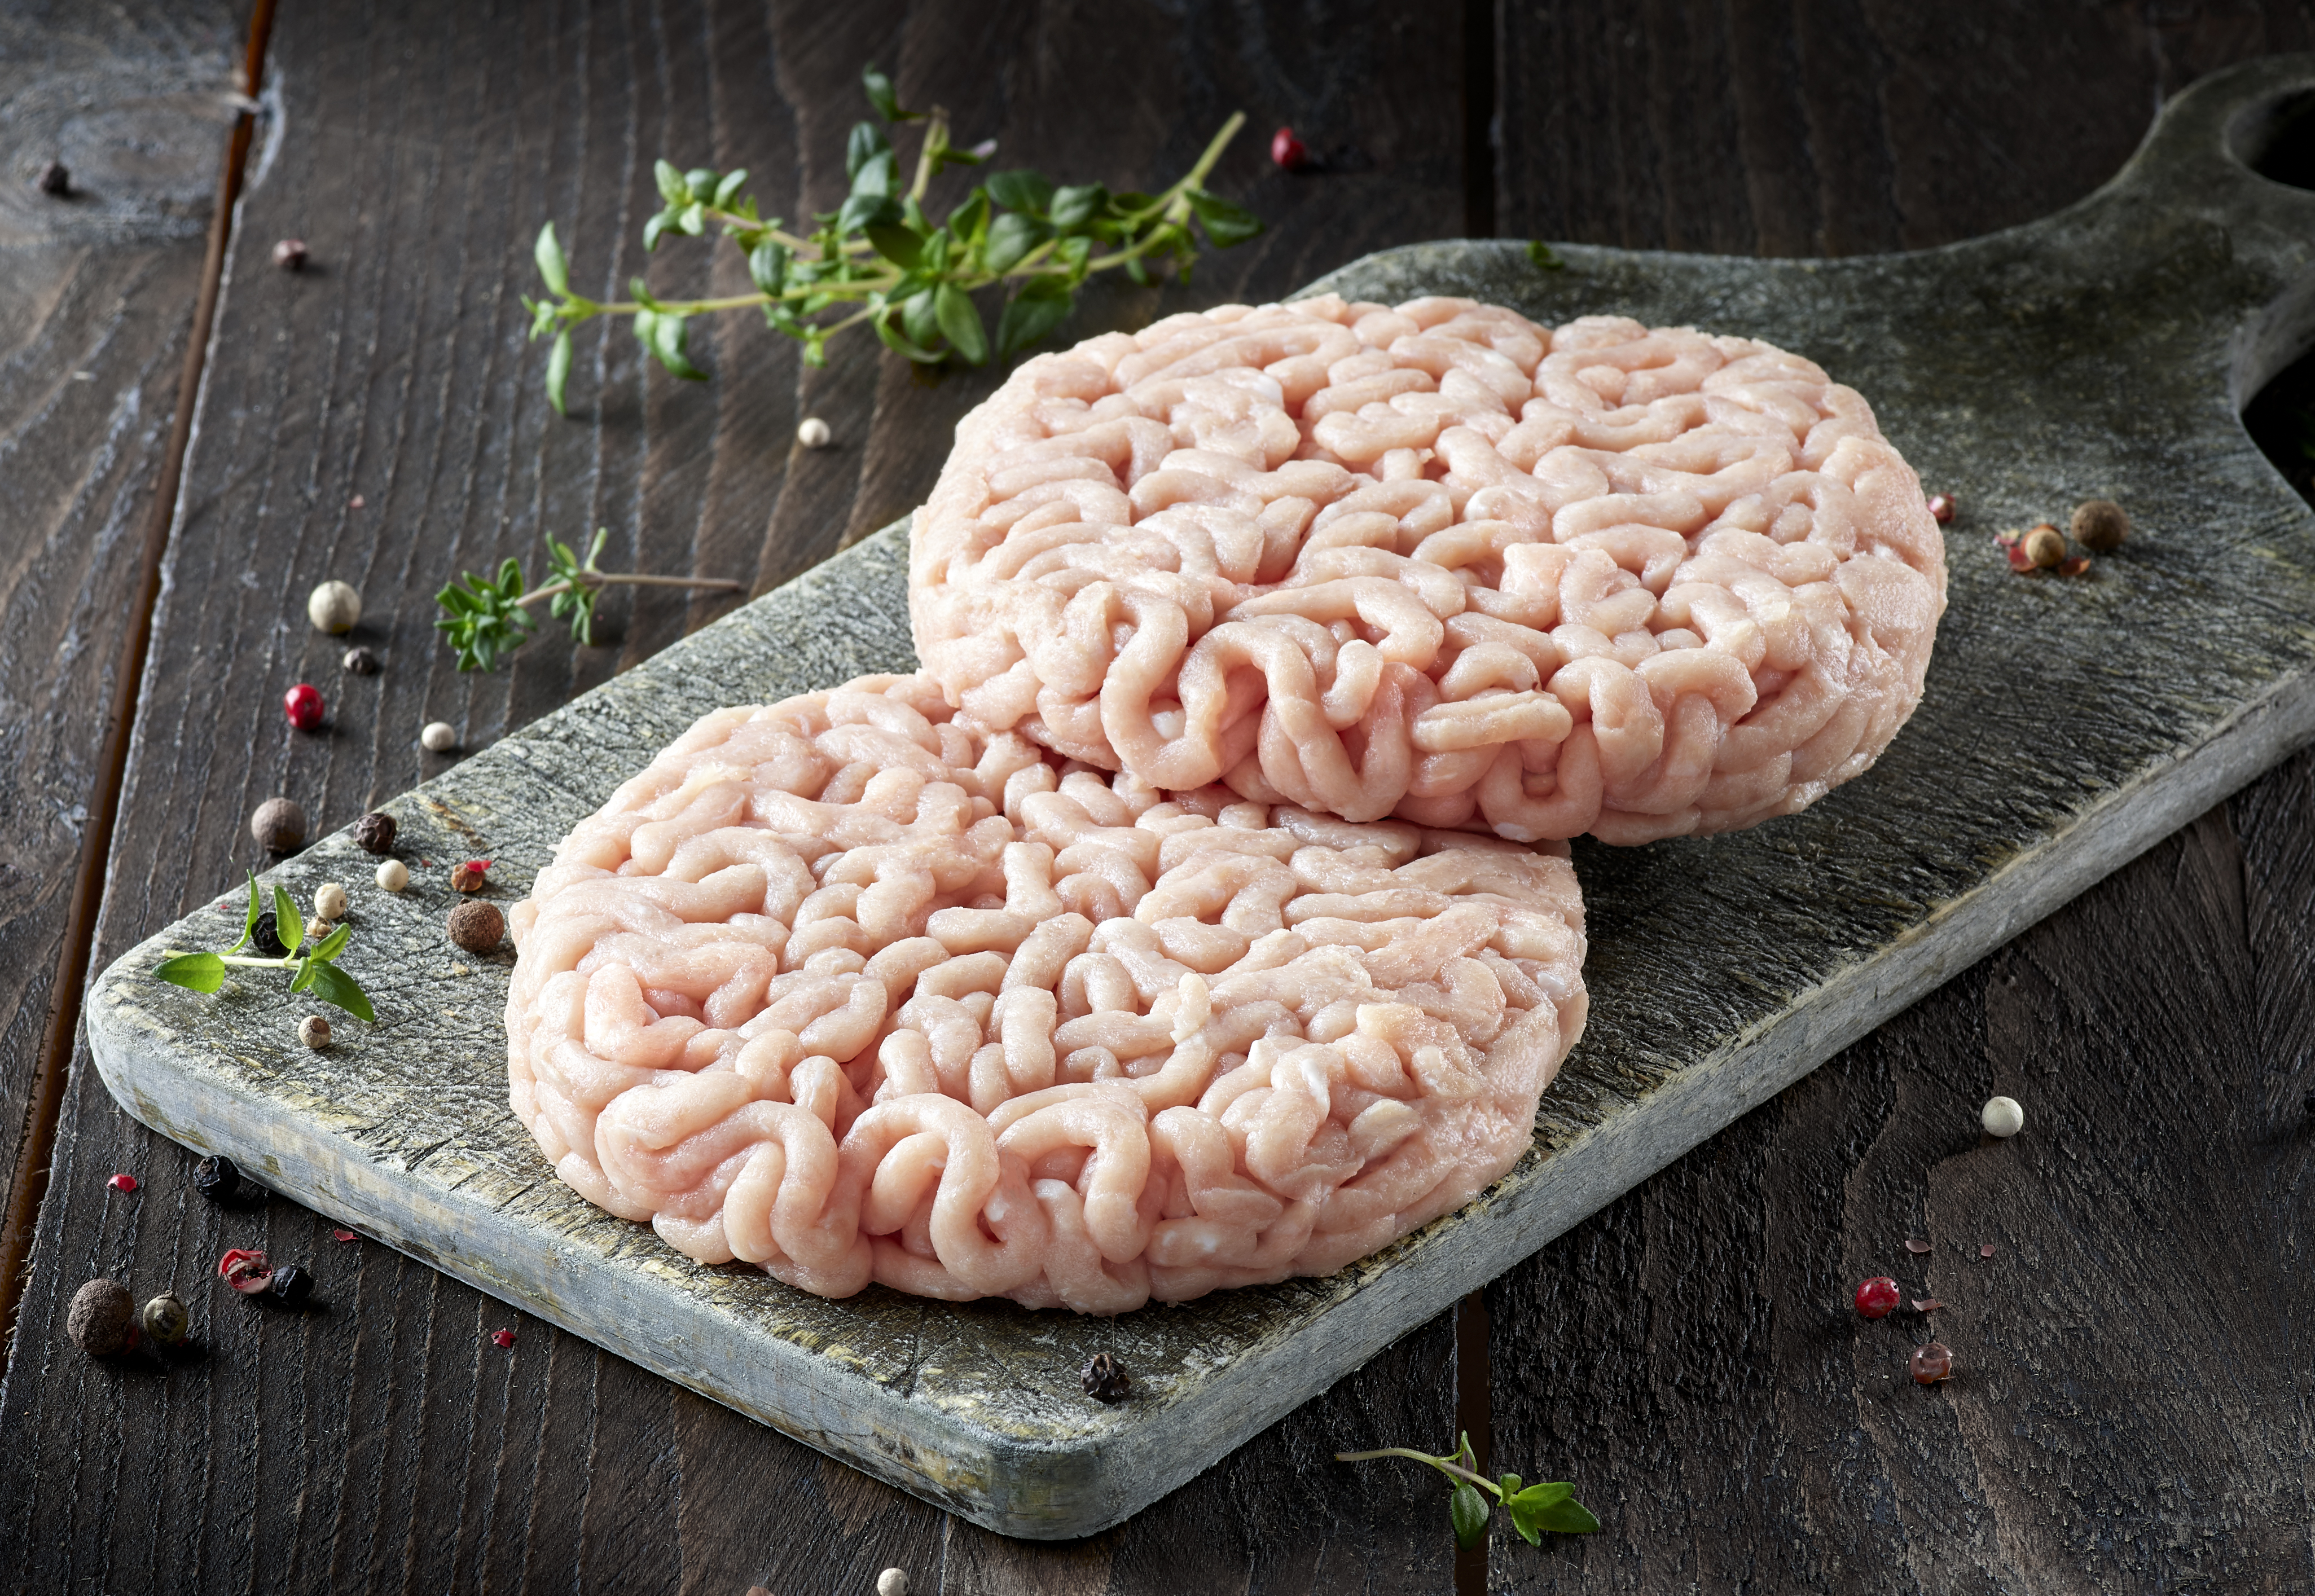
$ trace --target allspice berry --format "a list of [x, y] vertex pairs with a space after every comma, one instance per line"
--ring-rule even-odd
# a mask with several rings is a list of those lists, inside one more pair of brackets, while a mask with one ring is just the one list
[[297, 1033], [299, 1040], [307, 1048], [317, 1051], [327, 1047], [331, 1042], [332, 1033], [328, 1021], [318, 1015], [309, 1015], [300, 1020]]
[[190, 1316], [185, 1305], [172, 1290], [165, 1290], [144, 1305], [140, 1317], [145, 1334], [155, 1342], [165, 1345], [182, 1345], [188, 1338], [190, 1331]]
[[353, 828], [353, 838], [360, 847], [370, 854], [382, 856], [390, 852], [394, 847], [398, 827], [393, 816], [381, 811], [370, 811], [361, 816]]
[[462, 949], [477, 953], [490, 953], [499, 945], [504, 935], [505, 926], [504, 916], [497, 905], [487, 900], [470, 900], [459, 904], [448, 918], [448, 934], [450, 940]]
[[2058, 565], [2065, 557], [2064, 539], [2053, 524], [2042, 523], [2029, 530], [2022, 541], [2022, 548], [2029, 564], [2035, 568], [2046, 569]]
[[260, 847], [273, 854], [294, 853], [303, 846], [307, 831], [307, 820], [300, 806], [288, 798], [277, 796], [260, 804], [250, 822], [250, 833]]
[[93, 1356], [118, 1352], [130, 1344], [135, 1323], [135, 1308], [127, 1289], [110, 1278], [98, 1278], [87, 1282], [75, 1292], [68, 1311], [67, 1333], [75, 1344]]
[[2072, 512], [2071, 528], [2074, 539], [2094, 553], [2109, 553], [2127, 539], [2132, 527], [2127, 513], [2117, 504], [2103, 498], [2082, 501]]
[[331, 580], [321, 583], [310, 594], [307, 606], [309, 619], [315, 630], [333, 634], [341, 634], [350, 631], [359, 621], [361, 612], [361, 601], [356, 590], [342, 581]]

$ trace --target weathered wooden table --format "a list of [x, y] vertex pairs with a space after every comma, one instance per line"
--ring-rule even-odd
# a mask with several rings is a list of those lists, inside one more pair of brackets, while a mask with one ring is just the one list
[[[0, 1579], [30, 1590], [412, 1589], [864, 1590], [887, 1565], [938, 1591], [1747, 1589], [2302, 1589], [2315, 1582], [2307, 1393], [2310, 981], [2315, 964], [2315, 758], [2293, 759], [1134, 1521], [1069, 1547], [1007, 1542], [887, 1488], [287, 1204], [229, 1218], [191, 1193], [189, 1159], [117, 1112], [74, 1042], [84, 975], [238, 876], [253, 803], [287, 790], [326, 829], [439, 767], [414, 733], [441, 717], [477, 747], [723, 611], [718, 600], [608, 599], [605, 647], [537, 643], [506, 676], [459, 677], [430, 636], [430, 593], [451, 572], [603, 522], [616, 562], [777, 583], [916, 501], [985, 378], [925, 386], [860, 345], [812, 373], [783, 341], [740, 326], [702, 339], [705, 387], [645, 370], [631, 339], [582, 341], [569, 422], [545, 410], [518, 306], [537, 222], [555, 217], [587, 282], [639, 271], [651, 157], [749, 168], [791, 213], [831, 201], [864, 60], [1022, 163], [1129, 186], [1165, 181], [1231, 107], [1353, 156], [1291, 179], [1245, 138], [1216, 179], [1271, 221], [1263, 239], [1203, 263], [1193, 288], [1095, 293], [1076, 331], [1286, 289], [1373, 247], [1493, 233], [1730, 253], [1842, 253], [1927, 245], [2036, 217], [2089, 191], [2125, 158], [2160, 96], [2226, 61], [2315, 41], [2297, 8], [2109, 8], [2074, 16], [1867, 5], [1735, 22], [1719, 7], [1121, 8], [1047, 16], [1014, 8], [286, 8], [151, 4], [0, 16], [0, 424], [11, 494], [0, 540], [0, 1176], [7, 1177], [6, 1290], [22, 1301], [0, 1405]], [[1593, 1539], [1453, 1556], [1438, 1494], [1410, 1467], [1335, 1466], [1343, 1446], [1444, 1445], [1461, 1424], [1503, 1468], [1575, 1480], [1607, 1527]], [[62, 1341], [71, 1290], [101, 1272], [193, 1300], [202, 1353], [164, 1376], [94, 1366]], [[1940, 1325], [1970, 1378], [1926, 1393], [1904, 1379], [1902, 1334], [1860, 1334], [1845, 1295], [1914, 1234], [1947, 1244], [1899, 1275], [1956, 1303]], [[204, 1281], [223, 1247], [253, 1242], [317, 1270], [324, 1310], [245, 1313]], [[350, 678], [299, 613], [305, 590], [332, 574], [359, 586], [383, 676]], [[1968, 1126], [1993, 1090], [2029, 1102], [2033, 1132], [1989, 1158]], [[325, 736], [290, 733], [276, 705], [297, 678], [332, 696]], [[2020, 692], [2095, 691], [2082, 661], [2026, 661]], [[75, 170], [76, 194], [51, 200], [28, 181], [53, 155]], [[803, 415], [825, 416], [839, 447], [791, 449]], [[703, 253], [667, 248], [651, 274], [671, 288]], [[269, 264], [285, 235], [313, 246], [301, 277]], [[235, 101], [245, 51], [262, 108]]]

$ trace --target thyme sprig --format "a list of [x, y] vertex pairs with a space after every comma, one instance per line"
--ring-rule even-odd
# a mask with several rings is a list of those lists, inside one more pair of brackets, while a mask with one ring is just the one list
[[[995, 173], [936, 222], [925, 206], [932, 180], [951, 165], [979, 166], [995, 151], [994, 141], [962, 150], [952, 144], [946, 111], [901, 110], [889, 78], [871, 66], [862, 73], [865, 93], [883, 124], [924, 124], [912, 175], [902, 188], [900, 157], [876, 120], [856, 124], [847, 144], [847, 196], [837, 211], [814, 215], [811, 229], [787, 230], [779, 217], [765, 218], [745, 189], [747, 171], [680, 170], [661, 159], [654, 171], [664, 206], [643, 226], [647, 252], [670, 232], [697, 237], [715, 227], [744, 254], [757, 292], [715, 298], [661, 300], [636, 277], [630, 299], [599, 303], [571, 290], [569, 265], [551, 221], [541, 229], [533, 253], [547, 293], [536, 302], [525, 297], [532, 340], [553, 334], [545, 383], [550, 402], [563, 412], [572, 354], [572, 328], [600, 315], [631, 316], [636, 340], [678, 377], [705, 377], [687, 355], [688, 321], [697, 315], [758, 308], [772, 328], [803, 343], [806, 364], [822, 366], [829, 338], [866, 324], [890, 350], [927, 367], [1006, 359], [1044, 338], [1071, 309], [1076, 289], [1094, 272], [1120, 268], [1144, 285], [1170, 263], [1184, 281], [1199, 252], [1193, 221], [1214, 247], [1229, 247], [1261, 232], [1260, 220], [1203, 186], [1246, 117], [1233, 112], [1185, 176], [1158, 194], [1113, 193], [1100, 182], [1060, 186], [1030, 169]], [[999, 282], [1012, 288], [991, 334], [971, 295]]]
[[350, 940], [350, 927], [341, 924], [309, 948], [299, 951], [306, 937], [304, 921], [291, 897], [278, 883], [271, 889], [277, 937], [287, 952], [280, 957], [241, 956], [238, 950], [253, 942], [262, 910], [260, 891], [253, 873], [249, 877], [247, 912], [241, 935], [223, 953], [167, 951], [172, 954], [154, 971], [155, 978], [197, 992], [212, 995], [222, 988], [230, 968], [239, 967], [295, 971], [289, 991], [306, 991], [365, 1022], [376, 1022], [373, 1006], [357, 980], [334, 962]]
[[1492, 1482], [1477, 1471], [1477, 1459], [1467, 1432], [1459, 1436], [1457, 1450], [1442, 1457], [1401, 1447], [1336, 1454], [1337, 1461], [1356, 1462], [1386, 1458], [1402, 1458], [1422, 1463], [1443, 1474], [1453, 1485], [1449, 1504], [1450, 1521], [1458, 1545], [1468, 1551], [1484, 1541], [1494, 1506], [1500, 1505], [1508, 1512], [1515, 1530], [1530, 1544], [1539, 1545], [1542, 1532], [1577, 1534], [1595, 1532], [1601, 1526], [1595, 1516], [1573, 1498], [1573, 1485], [1564, 1482], [1526, 1485], [1517, 1474], [1507, 1473]]
[[535, 624], [528, 607], [547, 599], [552, 617], [569, 620], [573, 638], [583, 646], [590, 644], [596, 602], [605, 586], [627, 585], [737, 590], [744, 584], [728, 580], [605, 572], [597, 564], [608, 528], [599, 528], [582, 563], [569, 545], [547, 536], [548, 580], [536, 588], [528, 588], [520, 563], [510, 556], [502, 562], [495, 577], [470, 572], [437, 593], [438, 604], [445, 613], [434, 622], [455, 650], [459, 670], [494, 669], [502, 659], [527, 641]]

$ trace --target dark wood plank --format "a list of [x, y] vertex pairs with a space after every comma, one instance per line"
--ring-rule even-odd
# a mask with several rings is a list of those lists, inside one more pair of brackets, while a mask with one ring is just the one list
[[[1491, 1542], [1493, 1589], [2015, 1589], [2296, 1588], [2309, 1581], [2306, 1420], [2295, 1397], [2306, 1267], [2291, 1220], [2309, 1180], [2307, 1040], [2315, 836], [2306, 801], [2315, 762], [2300, 756], [1492, 1287], [1495, 1466], [1576, 1481], [1607, 1526], [1590, 1542]], [[1826, 4], [1806, 7], [1668, 8], [1647, 27], [1574, 8], [1506, 8], [1498, 66], [1553, 111], [1522, 124], [1507, 115], [1498, 192], [1506, 232], [1663, 247], [1796, 254], [1923, 247], [2033, 218], [2087, 193], [2125, 160], [2160, 98], [2219, 65], [2311, 41], [2302, 6], [2091, 7], [2042, 26], [2018, 10]], [[1935, 1391], [1914, 1387], [1905, 1365], [1921, 1316], [1865, 1323], [1847, 1305], [1857, 1280], [1881, 1272], [1953, 1306], [1931, 1317], [1962, 1372]], [[2014, 1144], [1980, 1138], [1975, 1107], [1997, 1090], [2027, 1104], [2029, 1130]], [[1938, 1243], [1925, 1260], [1903, 1250], [1908, 1235]]]
[[[241, 5], [144, 4], [104, 15], [16, 8], [0, 14], [0, 125], [9, 154], [0, 178], [0, 454], [8, 479], [9, 513], [0, 519], [0, 1212], [31, 1201], [41, 1140], [43, 1085], [77, 882], [102, 857], [105, 733], [120, 683], [204, 257], [203, 238], [225, 152]], [[64, 161], [74, 181], [67, 197], [43, 194], [32, 179], [51, 158]]]
[[[234, 880], [253, 856], [244, 822], [260, 799], [287, 791], [325, 829], [439, 767], [415, 745], [421, 723], [447, 718], [476, 747], [722, 612], [726, 599], [608, 599], [594, 649], [543, 638], [503, 676], [459, 677], [431, 635], [431, 592], [451, 573], [607, 524], [609, 563], [776, 584], [920, 500], [987, 374], [923, 386], [871, 342], [856, 341], [815, 374], [758, 324], [702, 330], [703, 386], [646, 368], [624, 329], [581, 340], [568, 421], [547, 410], [519, 306], [537, 224], [554, 217], [582, 284], [738, 285], [698, 244], [640, 253], [652, 155], [751, 168], [768, 209], [833, 204], [864, 61], [892, 70], [907, 100], [948, 105], [964, 138], [998, 137], [1007, 161], [1127, 186], [1166, 182], [1236, 106], [1255, 122], [1214, 182], [1270, 217], [1271, 234], [1202, 268], [1193, 287], [1094, 294], [1066, 336], [1230, 298], [1277, 296], [1350, 254], [1461, 229], [1460, 39], [1411, 7], [1366, 7], [1344, 27], [1286, 26], [1228, 4], [1122, 6], [1062, 17], [935, 6], [590, 8], [501, 4], [297, 7], [279, 17], [271, 48], [281, 120], [251, 171], [156, 629], [96, 957], [102, 962]], [[0, 1541], [41, 1585], [102, 1579], [108, 1588], [861, 1589], [897, 1564], [924, 1590], [1441, 1587], [1451, 1558], [1435, 1500], [1407, 1470], [1342, 1468], [1338, 1447], [1449, 1434], [1457, 1395], [1451, 1325], [1434, 1323], [1136, 1521], [1078, 1547], [1023, 1547], [987, 1536], [369, 1243], [335, 1243], [327, 1222], [287, 1204], [225, 1215], [191, 1193], [189, 1160], [114, 1109], [81, 1054], [67, 1102], [18, 1359], [0, 1393], [0, 1429], [36, 1440], [0, 1476]], [[146, 1293], [171, 1282], [193, 1304], [202, 1353], [163, 1374], [93, 1365], [61, 1336], [70, 1291], [106, 1270]], [[220, 1251], [243, 1244], [315, 1268], [325, 1309], [281, 1315], [235, 1299], [210, 1278]], [[327, 576], [356, 583], [384, 675], [353, 679], [301, 616], [304, 593]], [[1364, 171], [1290, 180], [1266, 162], [1268, 128], [1287, 120], [1365, 154]], [[277, 704], [296, 679], [319, 684], [332, 706], [324, 733], [291, 733]], [[305, 237], [313, 266], [293, 277], [266, 263], [274, 239]], [[803, 414], [829, 419], [838, 447], [807, 455], [790, 441]], [[129, 1202], [103, 1191], [116, 1167], [146, 1183]], [[1367, 85], [1403, 69], [1412, 86], [1373, 103]]]

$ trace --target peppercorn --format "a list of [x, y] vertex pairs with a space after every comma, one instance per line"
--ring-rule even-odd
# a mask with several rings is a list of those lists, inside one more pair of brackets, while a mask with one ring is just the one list
[[1287, 127], [1281, 127], [1275, 131], [1270, 146], [1272, 158], [1275, 165], [1286, 171], [1299, 171], [1308, 164], [1308, 146]]
[[387, 858], [378, 865], [375, 874], [376, 882], [382, 890], [397, 893], [408, 887], [409, 874], [406, 865], [399, 859]]
[[278, 242], [272, 251], [273, 261], [277, 267], [292, 271], [301, 270], [307, 262], [309, 253], [306, 245], [301, 239], [287, 238]]
[[889, 1567], [881, 1572], [874, 1585], [878, 1596], [908, 1596], [909, 1583], [905, 1572], [897, 1567]]
[[139, 1184], [134, 1175], [123, 1172], [115, 1174], [109, 1178], [106, 1184], [110, 1190], [124, 1194], [132, 1193], [138, 1189]]
[[284, 797], [266, 799], [254, 811], [249, 828], [253, 838], [270, 854], [294, 853], [303, 846], [308, 826], [305, 813], [296, 802]]
[[299, 1022], [297, 1033], [300, 1042], [310, 1049], [317, 1051], [326, 1048], [330, 1043], [332, 1037], [331, 1026], [325, 1018], [318, 1015], [307, 1015]]
[[381, 663], [377, 655], [367, 646], [357, 646], [347, 651], [341, 661], [342, 669], [347, 672], [359, 676], [374, 676], [381, 670]]
[[92, 1356], [115, 1353], [135, 1343], [135, 1308], [127, 1289], [110, 1278], [98, 1278], [86, 1282], [75, 1293], [68, 1309], [67, 1331], [73, 1343]]
[[2064, 558], [2065, 552], [2063, 537], [2053, 525], [2043, 522], [2027, 532], [2020, 545], [2027, 561], [2032, 568], [2044, 569], [2055, 566]]
[[251, 937], [253, 949], [259, 955], [271, 958], [282, 958], [290, 951], [279, 938], [275, 913], [269, 909], [261, 913], [252, 926]]
[[493, 1332], [490, 1338], [493, 1344], [502, 1350], [512, 1348], [516, 1343], [517, 1337], [513, 1330], [501, 1328]]
[[361, 816], [353, 828], [353, 838], [359, 847], [373, 855], [386, 855], [393, 848], [398, 827], [393, 817], [382, 811], [370, 811]]
[[325, 920], [334, 921], [342, 919], [348, 912], [348, 899], [344, 887], [333, 882], [321, 884], [315, 892], [315, 906], [316, 914]]
[[2007, 1096], [1998, 1095], [1988, 1100], [1982, 1110], [1981, 1122], [1986, 1132], [1998, 1138], [2006, 1139], [2016, 1135], [2023, 1129], [2024, 1120], [2022, 1107], [2013, 1099]]
[[1956, 511], [1956, 502], [1950, 495], [1940, 493], [1929, 496], [1926, 505], [1934, 520], [1941, 525], [1950, 523], [1955, 518]]
[[832, 430], [825, 421], [817, 417], [807, 417], [800, 423], [797, 430], [797, 438], [800, 444], [807, 449], [819, 449], [828, 447], [832, 440]]
[[445, 753], [452, 750], [458, 745], [456, 731], [447, 723], [438, 721], [427, 723], [421, 731], [420, 740], [423, 748], [430, 752]]
[[59, 161], [51, 160], [45, 164], [35, 180], [37, 188], [44, 194], [57, 198], [68, 197], [72, 191], [69, 170]]
[[317, 689], [306, 683], [297, 683], [286, 692], [283, 699], [284, 714], [292, 726], [300, 732], [313, 732], [321, 726], [324, 717], [324, 702]]
[[1949, 1378], [1952, 1370], [1952, 1353], [1943, 1343], [1933, 1341], [1915, 1350], [1911, 1358], [1911, 1370], [1914, 1380], [1924, 1385], [1932, 1384]]
[[272, 1270], [266, 1287], [266, 1294], [271, 1299], [284, 1306], [297, 1306], [310, 1299], [313, 1288], [312, 1278], [307, 1271], [297, 1264], [285, 1264]]
[[1095, 1355], [1086, 1365], [1081, 1374], [1081, 1383], [1087, 1394], [1106, 1404], [1113, 1404], [1123, 1399], [1129, 1393], [1130, 1379], [1124, 1366], [1113, 1354], [1104, 1352]]
[[258, 1295], [270, 1287], [271, 1273], [263, 1250], [235, 1248], [227, 1251], [220, 1259], [217, 1273], [236, 1291], [244, 1295]]
[[319, 584], [309, 595], [307, 608], [309, 619], [315, 630], [333, 634], [341, 634], [350, 630], [359, 620], [361, 611], [361, 601], [356, 590], [343, 581], [331, 580]]
[[144, 1334], [155, 1343], [166, 1345], [182, 1345], [190, 1336], [190, 1316], [187, 1308], [173, 1290], [164, 1290], [144, 1305], [140, 1317]]
[[451, 874], [451, 884], [454, 890], [462, 893], [480, 892], [487, 883], [486, 873], [492, 862], [488, 860], [466, 860], [454, 866]]
[[498, 946], [504, 934], [504, 916], [496, 905], [485, 900], [471, 900], [459, 904], [448, 918], [448, 934], [450, 940], [464, 950], [477, 953], [488, 953]]
[[2075, 540], [2095, 553], [2107, 553], [2121, 545], [2128, 537], [2132, 527], [2127, 514], [2118, 504], [2105, 499], [2091, 499], [2084, 501], [2074, 509], [2071, 520], [2071, 530]]
[[245, 1177], [232, 1160], [223, 1156], [210, 1156], [199, 1161], [195, 1166], [194, 1185], [205, 1198], [220, 1206], [231, 1208], [252, 1205], [263, 1198], [263, 1189]]

